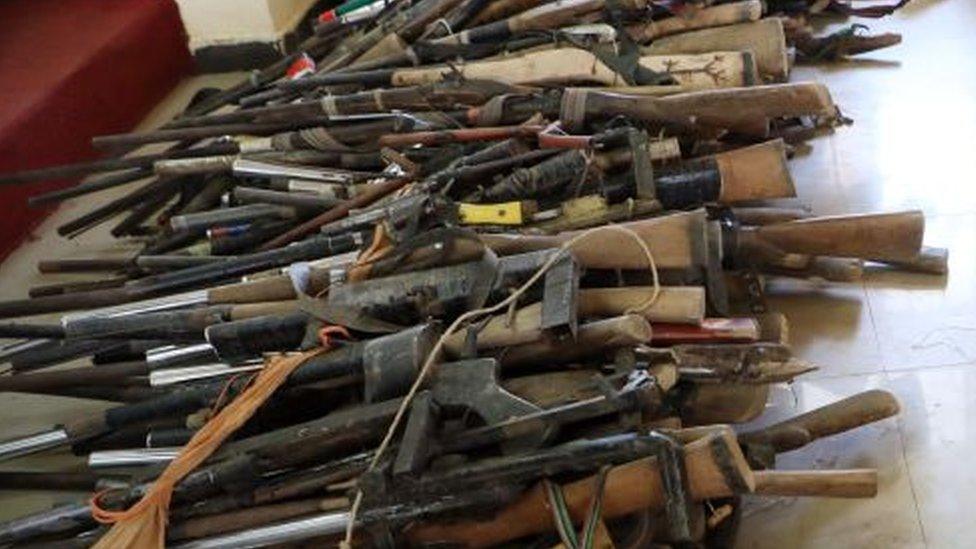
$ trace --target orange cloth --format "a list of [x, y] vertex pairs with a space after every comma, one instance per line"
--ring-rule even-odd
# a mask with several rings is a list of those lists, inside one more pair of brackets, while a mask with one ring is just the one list
[[170, 501], [176, 484], [213, 454], [220, 445], [249, 419], [256, 411], [285, 381], [291, 373], [308, 359], [329, 349], [329, 336], [335, 333], [348, 334], [343, 327], [331, 326], [319, 331], [324, 347], [297, 355], [277, 356], [271, 359], [257, 376], [253, 383], [228, 405], [221, 410], [197, 432], [157, 479], [140, 501], [125, 511], [111, 511], [100, 508], [97, 503], [97, 495], [92, 501], [92, 516], [101, 523], [114, 523], [113, 527], [93, 546], [97, 549], [136, 549], [163, 548]]

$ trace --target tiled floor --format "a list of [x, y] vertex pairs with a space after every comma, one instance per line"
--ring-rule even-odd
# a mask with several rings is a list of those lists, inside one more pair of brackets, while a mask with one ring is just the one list
[[800, 194], [819, 214], [921, 208], [927, 216], [926, 243], [950, 248], [950, 276], [940, 277], [879, 271], [871, 273], [863, 285], [819, 287], [788, 280], [773, 285], [775, 307], [789, 315], [796, 351], [822, 369], [776, 394], [764, 423], [805, 411], [872, 387], [894, 391], [902, 406], [900, 417], [820, 442], [780, 458], [780, 468], [879, 468], [881, 487], [875, 500], [751, 500], [746, 511], [738, 546], [748, 548], [815, 547], [899, 548], [920, 547], [975, 547], [968, 509], [976, 487], [976, 470], [971, 466], [976, 434], [972, 418], [976, 415], [976, 187], [969, 179], [976, 164], [976, 63], [968, 59], [976, 42], [976, 3], [963, 1], [915, 0], [894, 18], [868, 23], [873, 31], [896, 30], [904, 35], [904, 44], [850, 63], [798, 70], [794, 77], [823, 80], [854, 124], [814, 143], [812, 153], [792, 162]]
[[[790, 387], [776, 390], [764, 423], [826, 404], [867, 388], [883, 388], [895, 392], [903, 407], [899, 417], [826, 440], [781, 457], [780, 468], [879, 468], [881, 483], [879, 496], [872, 500], [767, 499], [749, 501], [739, 542], [745, 548], [822, 547], [893, 548], [976, 546], [976, 534], [970, 529], [970, 506], [976, 499], [976, 468], [971, 466], [976, 448], [976, 308], [976, 187], [970, 179], [976, 174], [976, 4], [970, 0], [914, 0], [897, 17], [868, 22], [873, 31], [894, 30], [904, 34], [904, 45], [829, 68], [798, 68], [793, 79], [816, 79], [828, 83], [838, 104], [856, 123], [814, 143], [811, 152], [792, 161], [801, 198], [823, 214], [922, 208], [928, 217], [926, 243], [950, 248], [950, 277], [873, 272], [863, 284], [819, 287], [806, 282], [780, 281], [771, 286], [773, 306], [789, 315], [797, 354], [820, 365], [822, 369]], [[55, 237], [53, 229], [60, 222], [90, 207], [90, 199], [71, 203], [43, 226], [38, 240], [26, 245], [0, 267], [0, 298], [20, 297], [29, 285], [41, 282], [31, 266], [42, 257], [87, 255], [93, 245], [110, 241], [103, 230], [71, 243]], [[89, 406], [78, 400], [2, 395], [1, 438], [42, 427]], [[0, 520], [52, 502], [48, 495], [0, 494]], [[145, 122], [149, 127], [177, 109], [193, 89], [211, 77], [185, 84]]]

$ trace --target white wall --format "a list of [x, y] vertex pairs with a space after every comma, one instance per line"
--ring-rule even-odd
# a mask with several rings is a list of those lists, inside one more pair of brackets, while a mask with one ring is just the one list
[[251, 42], [274, 42], [281, 38], [285, 33], [293, 28], [315, 0], [176, 0], [188, 35], [191, 51], [205, 46]]

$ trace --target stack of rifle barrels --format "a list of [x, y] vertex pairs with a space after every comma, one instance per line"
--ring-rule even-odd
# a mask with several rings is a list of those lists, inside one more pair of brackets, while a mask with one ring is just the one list
[[[269, 546], [608, 547], [727, 546], [733, 542], [743, 497], [873, 497], [878, 487], [876, 470], [776, 470], [776, 455], [898, 413], [898, 402], [887, 391], [866, 391], [761, 430], [742, 425], [762, 415], [770, 390], [816, 368], [790, 353], [787, 318], [766, 308], [765, 282], [774, 276], [847, 284], [859, 280], [867, 263], [923, 273], [945, 273], [946, 250], [923, 247], [924, 216], [917, 211], [818, 217], [797, 204], [788, 159], [829, 131], [854, 131], [820, 82], [788, 82], [794, 64], [835, 60], [899, 43], [898, 34], [869, 35], [859, 24], [817, 35], [809, 24], [818, 15], [883, 17], [899, 6], [812, 0], [351, 0], [319, 16], [315, 30], [294, 53], [228, 89], [202, 91], [180, 115], [154, 131], [95, 137], [101, 160], [1, 175], [3, 185], [88, 176], [81, 184], [31, 197], [34, 206], [83, 197], [95, 208], [57, 229], [67, 239], [108, 223], [113, 236], [141, 249], [132, 256], [42, 260], [44, 273], [92, 273], [81, 280], [32, 288], [28, 298], [0, 303], [0, 337], [15, 340], [1, 349], [0, 390], [110, 401], [104, 412], [69, 418], [36, 435], [0, 442], [0, 461], [43, 452], [74, 452], [79, 465], [57, 472], [4, 467], [0, 488], [90, 491], [92, 495], [0, 524], [0, 544], [18, 546], [235, 548]], [[118, 198], [97, 202], [107, 188]]]

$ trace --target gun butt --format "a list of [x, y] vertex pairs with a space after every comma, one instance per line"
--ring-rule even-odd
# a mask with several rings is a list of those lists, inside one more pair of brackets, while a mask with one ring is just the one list
[[832, 256], [889, 261], [910, 260], [916, 257], [921, 250], [924, 231], [924, 216], [920, 210], [895, 213], [852, 215], [812, 218], [751, 228], [743, 228], [740, 234], [740, 245], [760, 247], [769, 246], [786, 253]]
[[768, 142], [719, 154], [714, 157], [721, 175], [721, 188], [718, 202], [729, 203], [752, 200], [796, 197], [796, 190], [787, 163], [785, 143], [779, 138]]
[[807, 116], [823, 119], [833, 119], [837, 117], [838, 111], [825, 85], [814, 82], [804, 82], [706, 90], [677, 94], [657, 99], [660, 108], [671, 112], [672, 116], [685, 115], [696, 117], [696, 122], [705, 126], [724, 128], [748, 135], [766, 137], [770, 120], [780, 118]]
[[783, 81], [788, 77], [790, 68], [784, 27], [780, 19], [775, 17], [761, 19], [757, 21], [699, 30], [660, 38], [642, 49], [642, 54], [677, 54], [704, 53], [716, 51], [752, 51], [758, 71], [762, 77], [776, 81]]

